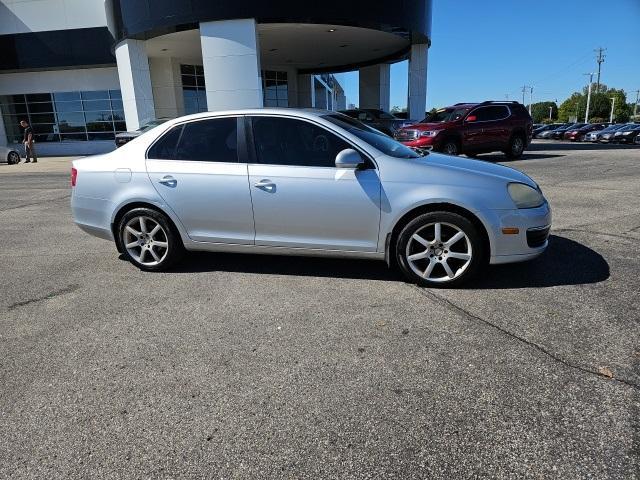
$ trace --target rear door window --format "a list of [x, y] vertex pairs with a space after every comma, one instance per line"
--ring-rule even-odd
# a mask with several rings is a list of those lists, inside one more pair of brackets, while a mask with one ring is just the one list
[[149, 159], [172, 160], [176, 158], [176, 147], [183, 129], [183, 125], [179, 125], [172, 128], [153, 144], [147, 155]]
[[195, 121], [185, 124], [176, 151], [176, 160], [234, 163], [238, 163], [238, 150], [237, 117], [223, 117]]
[[492, 121], [504, 119], [509, 116], [509, 111], [506, 106], [498, 105], [491, 106], [481, 107], [474, 111], [473, 114], [477, 117], [477, 121]]

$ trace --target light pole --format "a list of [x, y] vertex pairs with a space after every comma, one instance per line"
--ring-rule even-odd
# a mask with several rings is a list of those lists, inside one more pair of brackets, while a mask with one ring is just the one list
[[587, 101], [585, 117], [585, 123], [589, 123], [588, 118], [589, 118], [590, 102], [591, 93], [592, 81], [594, 73], [587, 73], [583, 75], [585, 75], [589, 76], [589, 80], [588, 91]]
[[552, 118], [552, 114], [553, 106], [550, 106], [549, 109], [549, 119], [551, 122]]
[[533, 93], [533, 86], [531, 86], [530, 89], [530, 99], [529, 112], [530, 117], [532, 113]]
[[611, 111], [610, 118], [610, 123], [613, 123], [614, 114], [615, 98], [616, 97], [610, 97], [612, 101]]

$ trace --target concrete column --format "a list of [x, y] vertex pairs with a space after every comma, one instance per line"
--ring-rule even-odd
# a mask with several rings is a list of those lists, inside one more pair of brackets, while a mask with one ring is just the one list
[[0, 115], [0, 146], [5, 146], [8, 144], [6, 132], [4, 125], [4, 121], [2, 115]]
[[263, 99], [258, 40], [256, 29], [256, 23], [254, 19], [241, 19], [224, 21], [204, 22], [200, 24], [201, 43], [208, 111], [243, 108], [258, 108], [263, 106]]
[[297, 75], [298, 105], [299, 108], [314, 108], [315, 104], [315, 97], [314, 80], [313, 75], [307, 74]]
[[425, 117], [426, 105], [427, 81], [428, 45], [424, 44], [411, 45], [409, 64], [408, 87], [408, 114], [410, 119], [416, 119], [420, 120]]
[[371, 66], [364, 67], [359, 70], [359, 107], [363, 108], [380, 109], [388, 112], [390, 108], [390, 64], [380, 64]]
[[169, 117], [176, 117], [184, 115], [184, 101], [181, 83], [180, 68], [180, 63], [173, 58], [166, 57], [164, 58], [150, 58], [149, 63], [156, 118]]
[[126, 124], [128, 130], [136, 130], [145, 123], [155, 118], [154, 104], [148, 57], [144, 47], [144, 41], [134, 40], [125, 40], [116, 46], [115, 51]]
[[314, 95], [315, 99], [314, 103], [314, 108], [323, 109], [327, 109], [327, 89], [324, 83], [314, 78]]

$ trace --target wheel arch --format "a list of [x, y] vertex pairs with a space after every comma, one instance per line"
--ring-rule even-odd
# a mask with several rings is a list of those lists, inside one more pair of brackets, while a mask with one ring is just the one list
[[136, 208], [147, 208], [158, 212], [166, 216], [169, 221], [170, 225], [174, 230], [178, 237], [182, 239], [184, 245], [184, 239], [182, 232], [173, 216], [164, 209], [157, 205], [147, 201], [132, 201], [121, 205], [117, 208], [112, 219], [110, 227], [119, 253], [123, 253], [123, 249], [121, 244], [120, 237], [117, 231], [117, 227], [122, 217], [129, 211]]
[[466, 218], [474, 224], [481, 236], [483, 241], [483, 250], [487, 260], [491, 257], [491, 243], [487, 228], [483, 221], [474, 213], [470, 210], [459, 205], [445, 201], [438, 201], [440, 202], [429, 203], [416, 206], [404, 213], [394, 224], [390, 232], [387, 234], [385, 244], [385, 259], [389, 267], [395, 260], [394, 250], [399, 235], [403, 228], [416, 217], [423, 214], [438, 211], [444, 211], [458, 214]]

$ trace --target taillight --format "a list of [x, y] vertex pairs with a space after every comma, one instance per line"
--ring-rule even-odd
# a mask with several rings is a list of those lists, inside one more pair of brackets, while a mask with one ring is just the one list
[[76, 186], [77, 176], [77, 169], [72, 167], [71, 172], [71, 186], [74, 187]]

